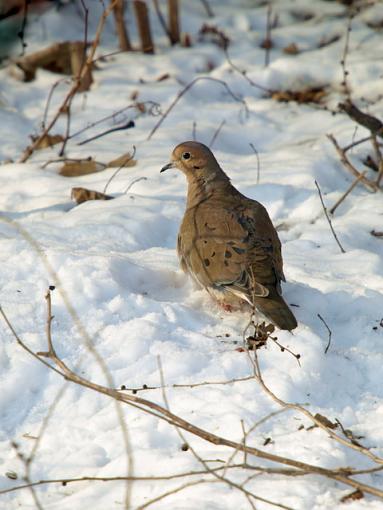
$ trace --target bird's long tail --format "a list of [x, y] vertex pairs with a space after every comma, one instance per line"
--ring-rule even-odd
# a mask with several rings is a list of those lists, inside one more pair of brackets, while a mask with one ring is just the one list
[[294, 315], [282, 297], [277, 293], [275, 289], [271, 289], [268, 297], [253, 297], [255, 307], [279, 328], [283, 330], [287, 330], [291, 331], [297, 327], [297, 322]]

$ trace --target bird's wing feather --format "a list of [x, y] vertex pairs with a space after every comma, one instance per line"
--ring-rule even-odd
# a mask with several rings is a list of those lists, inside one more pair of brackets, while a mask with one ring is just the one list
[[218, 208], [212, 203], [203, 204], [186, 212], [180, 231], [178, 243], [178, 251], [183, 268], [189, 272], [204, 287], [223, 287], [237, 294], [251, 302], [251, 294], [264, 297], [269, 294], [268, 285], [278, 286], [280, 281], [283, 277], [280, 243], [278, 237], [267, 213], [262, 205], [250, 199], [245, 199], [245, 204], [222, 207], [222, 202]]

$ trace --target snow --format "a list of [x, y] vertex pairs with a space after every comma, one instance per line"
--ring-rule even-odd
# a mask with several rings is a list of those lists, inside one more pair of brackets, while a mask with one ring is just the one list
[[[57, 162], [41, 168], [47, 160], [57, 158], [57, 147], [36, 152], [26, 164], [15, 162], [29, 142], [28, 136], [39, 131], [49, 89], [57, 81], [57, 75], [41, 70], [33, 83], [18, 83], [0, 69], [0, 157], [5, 163], [0, 167], [1, 305], [21, 339], [35, 352], [46, 350], [46, 305], [44, 297], [49, 284], [58, 287], [52, 293], [53, 315], [52, 332], [57, 352], [67, 365], [96, 383], [107, 384], [103, 373], [65, 302], [71, 304], [112, 376], [115, 387], [160, 386], [159, 356], [168, 388], [166, 394], [172, 411], [208, 431], [239, 442], [243, 436], [241, 420], [246, 429], [279, 407], [263, 391], [255, 380], [193, 387], [171, 387], [210, 381], [224, 381], [253, 374], [247, 354], [238, 350], [248, 318], [246, 312], [224, 313], [180, 271], [174, 245], [184, 208], [186, 188], [184, 177], [174, 169], [159, 175], [175, 145], [192, 137], [194, 122], [197, 140], [209, 145], [219, 124], [226, 120], [213, 145], [214, 153], [238, 190], [266, 205], [282, 241], [286, 278], [284, 293], [300, 324], [293, 333], [277, 332], [278, 341], [301, 355], [300, 362], [271, 343], [258, 352], [265, 381], [275, 394], [288, 402], [307, 404], [310, 411], [339, 421], [376, 455], [383, 456], [383, 388], [381, 380], [383, 325], [383, 241], [369, 233], [382, 230], [383, 204], [380, 193], [370, 193], [359, 184], [331, 219], [346, 253], [341, 253], [325, 219], [314, 180], [320, 184], [326, 206], [332, 206], [354, 179], [340, 163], [325, 133], [333, 133], [341, 145], [368, 134], [344, 115], [330, 113], [343, 98], [341, 61], [347, 24], [344, 5], [332, 2], [289, 1], [272, 3], [280, 23], [271, 34], [276, 47], [271, 50], [269, 67], [264, 68], [264, 50], [258, 48], [265, 31], [266, 7], [250, 1], [210, 3], [217, 16], [210, 21], [230, 36], [229, 58], [253, 80], [264, 87], [284, 90], [327, 85], [329, 111], [311, 104], [280, 103], [268, 98], [229, 65], [221, 49], [209, 42], [196, 42], [198, 29], [208, 20], [200, 2], [181, 3], [182, 29], [192, 34], [193, 48], [169, 47], [156, 19], [152, 17], [157, 53], [153, 56], [132, 53], [115, 55], [99, 63], [91, 91], [74, 99], [71, 123], [73, 133], [132, 103], [131, 94], [138, 90], [138, 100], [158, 102], [163, 113], [188, 81], [206, 76], [225, 81], [232, 94], [220, 83], [201, 78], [181, 99], [149, 140], [148, 135], [160, 118], [131, 109], [70, 139], [66, 150], [71, 158], [91, 156], [105, 163], [136, 147], [137, 165], [120, 171], [107, 189], [115, 200], [86, 202], [76, 207], [69, 194], [75, 185], [101, 191], [116, 169], [76, 178], [60, 177]], [[22, 483], [23, 467], [9, 441], [16, 441], [24, 454], [30, 453], [43, 421], [54, 401], [55, 405], [31, 468], [31, 480], [89, 476], [126, 476], [128, 458], [113, 400], [64, 381], [23, 350], [1, 321], [0, 368], [0, 491]], [[327, 467], [354, 466], [363, 469], [375, 465], [365, 457], [342, 447], [320, 429], [306, 430], [312, 423], [297, 411], [279, 413], [254, 429], [246, 443], [268, 452]], [[191, 452], [182, 450], [182, 441], [173, 427], [132, 407], [122, 407], [134, 461], [134, 476], [158, 476], [202, 469]], [[382, 119], [381, 79], [383, 71], [379, 43], [382, 35], [365, 24], [383, 17], [383, 6], [376, 3], [354, 18], [347, 64], [352, 95], [366, 110]], [[245, 485], [257, 495], [299, 509], [343, 509], [340, 498], [353, 489], [318, 476], [290, 478], [263, 474]], [[36, 489], [45, 509], [123, 509], [126, 484], [118, 481], [44, 485]], [[197, 484], [155, 503], [152, 508], [224, 510], [250, 507], [243, 493], [222, 483]], [[40, 48], [56, 40], [77, 39], [84, 25], [74, 4], [57, 11], [52, 10], [33, 20], [27, 34], [28, 49]], [[132, 509], [184, 483], [184, 479], [136, 482], [132, 483]], [[221, 465], [233, 452], [184, 433], [188, 442], [212, 468]], [[23, 490], [0, 495], [0, 509], [35, 508], [29, 491]], [[133, 118], [137, 127], [111, 134], [79, 147], [77, 143]], [[113, 21], [108, 19], [99, 55], [116, 51]], [[366, 494], [364, 499], [347, 504], [350, 509], [380, 509], [382, 502]], [[50, 115], [60, 106], [69, 84], [62, 83], [52, 96]], [[91, 0], [89, 31], [94, 34], [101, 6]], [[146, 390], [138, 395], [163, 405], [161, 390]], [[365, 483], [381, 488], [382, 474], [360, 476]], [[294, 41], [303, 52], [289, 56], [280, 49]], [[249, 472], [228, 471], [233, 482], [242, 483]], [[318, 49], [318, 41], [339, 34], [340, 40]], [[250, 143], [257, 149], [260, 159], [260, 183], [256, 184], [257, 162]], [[292, 12], [313, 13], [313, 17], [303, 24]], [[352, 152], [355, 163], [367, 152], [359, 145]], [[64, 133], [65, 118], [60, 119], [52, 132]], [[328, 332], [318, 313], [333, 331], [327, 355]], [[5, 477], [9, 471], [17, 472], [18, 481]], [[258, 509], [272, 507], [257, 501]], [[155, 81], [166, 72], [170, 79]]]

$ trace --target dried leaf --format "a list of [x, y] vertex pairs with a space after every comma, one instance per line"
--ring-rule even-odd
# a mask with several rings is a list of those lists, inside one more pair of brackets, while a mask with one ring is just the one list
[[360, 489], [356, 489], [356, 490], [342, 497], [340, 500], [343, 503], [351, 502], [354, 501], [359, 500], [364, 498], [364, 494], [363, 493]]
[[337, 428], [338, 424], [330, 421], [327, 417], [322, 415], [318, 413], [316, 413], [314, 417], [315, 418], [323, 425], [330, 429], [334, 429]]
[[16, 472], [14, 471], [7, 471], [5, 474], [7, 478], [11, 479], [12, 480], [17, 480], [18, 478], [18, 476]]
[[290, 43], [290, 44], [283, 48], [283, 52], [287, 54], [294, 55], [299, 53], [300, 51], [295, 43]]
[[170, 78], [170, 74], [169, 73], [166, 73], [162, 74], [158, 77], [157, 77], [155, 81], [159, 82], [164, 81]]
[[324, 96], [326, 96], [326, 91], [322, 88], [310, 88], [300, 91], [292, 91], [288, 90], [284, 91], [274, 91], [270, 96], [277, 101], [284, 102], [295, 101], [301, 104], [304, 103], [320, 103]]
[[91, 200], [110, 200], [114, 198], [114, 197], [105, 194], [100, 192], [80, 187], [72, 188], [71, 194], [71, 198], [78, 204]]
[[137, 161], [133, 159], [132, 160], [132, 156], [133, 155], [128, 152], [115, 159], [111, 161], [107, 164], [107, 167], [115, 167], [119, 168], [126, 167], [132, 167], [136, 165]]
[[[43, 136], [39, 142], [36, 147], [36, 149], [43, 149], [55, 145], [64, 141], [64, 137], [61, 135], [50, 135], [49, 133], [44, 136]], [[35, 140], [39, 139], [39, 136], [31, 136], [32, 142], [35, 142]]]
[[76, 177], [90, 174], [99, 172], [105, 169], [106, 166], [91, 159], [90, 160], [70, 161], [66, 161], [59, 171], [59, 174], [66, 177]]

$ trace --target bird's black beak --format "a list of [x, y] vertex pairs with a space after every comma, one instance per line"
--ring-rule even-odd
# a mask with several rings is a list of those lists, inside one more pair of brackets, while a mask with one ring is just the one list
[[171, 162], [167, 164], [160, 170], [160, 174], [161, 173], [171, 168], [174, 168], [175, 166], [174, 162]]

